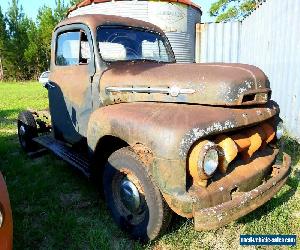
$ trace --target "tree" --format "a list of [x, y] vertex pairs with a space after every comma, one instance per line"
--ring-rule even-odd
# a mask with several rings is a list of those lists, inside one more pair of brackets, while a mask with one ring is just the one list
[[58, 22], [51, 8], [45, 6], [41, 8], [40, 7], [37, 18], [38, 33], [37, 31], [39, 37], [40, 59], [40, 71], [43, 71], [49, 68], [50, 62], [51, 44], [52, 32]]
[[5, 54], [5, 48], [7, 41], [8, 37], [7, 35], [5, 19], [3, 14], [2, 11], [1, 7], [0, 6], [0, 81], [3, 80], [4, 76], [4, 70], [5, 58], [4, 60]]
[[28, 79], [34, 78], [36, 79], [40, 72], [41, 57], [41, 53], [40, 48], [41, 47], [40, 43], [40, 37], [38, 33], [38, 29], [36, 25], [31, 19], [28, 23], [27, 34], [28, 40], [28, 44], [24, 52], [24, 61], [26, 62], [28, 73]]
[[5, 79], [23, 80], [36, 79], [41, 72], [49, 69], [50, 64], [51, 42], [52, 32], [58, 22], [65, 18], [70, 4], [74, 5], [82, 0], [55, 0], [56, 6], [54, 9], [45, 6], [39, 9], [36, 22], [33, 21], [26, 16], [21, 5], [19, 4], [19, 0], [11, 0], [10, 5], [7, 12], [4, 15], [0, 7], [0, 80]]
[[27, 28], [30, 26], [30, 21], [23, 12], [22, 6], [19, 6], [18, 0], [12, 0], [11, 6], [10, 6], [6, 15], [6, 21], [8, 29], [8, 33], [9, 39], [6, 45], [7, 53], [6, 58], [7, 56], [7, 72], [9, 72], [9, 77], [17, 80], [26, 79], [29, 77], [28, 66], [24, 58], [24, 54], [28, 44]]
[[83, 1], [81, 0], [70, 0], [70, 5], [73, 6]]
[[261, 0], [217, 0], [216, 2], [211, 5], [209, 12], [211, 16], [217, 17], [216, 22], [228, 21], [233, 20], [240, 20], [251, 13], [254, 10], [256, 6]]
[[56, 8], [54, 10], [54, 15], [55, 19], [57, 22], [57, 23], [64, 19], [66, 16], [69, 6], [65, 4], [64, 0], [57, 0], [55, 1], [56, 3]]

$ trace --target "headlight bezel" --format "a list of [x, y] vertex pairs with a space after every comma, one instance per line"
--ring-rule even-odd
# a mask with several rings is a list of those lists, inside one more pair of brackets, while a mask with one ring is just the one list
[[[198, 172], [200, 179], [208, 179], [217, 171], [219, 163], [219, 159], [220, 159], [218, 146], [214, 143], [209, 141], [209, 142], [204, 145], [202, 149], [199, 153], [198, 160], [197, 165], [198, 163]], [[207, 167], [209, 168], [211, 169], [207, 169]]]
[[4, 223], [4, 212], [2, 207], [0, 203], [0, 227], [1, 229]]

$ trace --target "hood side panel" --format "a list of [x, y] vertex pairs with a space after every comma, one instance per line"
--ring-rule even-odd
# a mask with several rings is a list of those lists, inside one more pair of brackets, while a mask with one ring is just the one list
[[[263, 72], [256, 67], [250, 65], [236, 64], [171, 64], [140, 62], [112, 63], [109, 69], [103, 75], [100, 84], [100, 94], [104, 104], [105, 105], [124, 102], [166, 102], [189, 103], [211, 105], [233, 106], [242, 104], [244, 95], [251, 94], [254, 98], [250, 104], [262, 104], [267, 102], [269, 97], [269, 81]], [[155, 92], [156, 88], [165, 90], [165, 93]], [[264, 96], [261, 100], [255, 97], [256, 93]], [[118, 91], [107, 91], [112, 88]], [[178, 92], [173, 95], [174, 90]]]

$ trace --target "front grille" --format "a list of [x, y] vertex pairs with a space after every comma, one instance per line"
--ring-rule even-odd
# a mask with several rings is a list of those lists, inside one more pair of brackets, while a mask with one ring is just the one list
[[238, 131], [233, 132], [229, 134], [220, 135], [213, 141], [219, 146], [220, 152], [220, 157], [219, 168], [222, 173], [226, 173], [228, 167], [230, 163], [238, 157], [247, 162], [253, 155], [256, 151], [262, 150], [271, 142], [275, 139], [275, 132], [274, 125], [272, 121], [268, 121], [253, 127], [248, 127]]

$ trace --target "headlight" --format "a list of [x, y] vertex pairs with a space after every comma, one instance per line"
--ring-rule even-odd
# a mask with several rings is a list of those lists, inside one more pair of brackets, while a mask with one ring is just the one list
[[281, 139], [284, 133], [284, 129], [283, 122], [279, 122], [276, 129], [276, 137], [279, 141]]
[[190, 154], [188, 164], [189, 162], [189, 171], [194, 180], [197, 184], [202, 186], [206, 186], [207, 181], [206, 180], [210, 178], [216, 170], [218, 166], [219, 162], [219, 157], [218, 152], [217, 145], [212, 142], [205, 140], [195, 145]]
[[3, 213], [1, 207], [0, 208], [0, 229], [2, 227], [3, 221]]
[[201, 172], [208, 177], [212, 176], [212, 175], [216, 170], [218, 166], [219, 160], [218, 152], [214, 144], [210, 145], [206, 145], [202, 154], [199, 155], [198, 165], [199, 171], [200, 172]]

